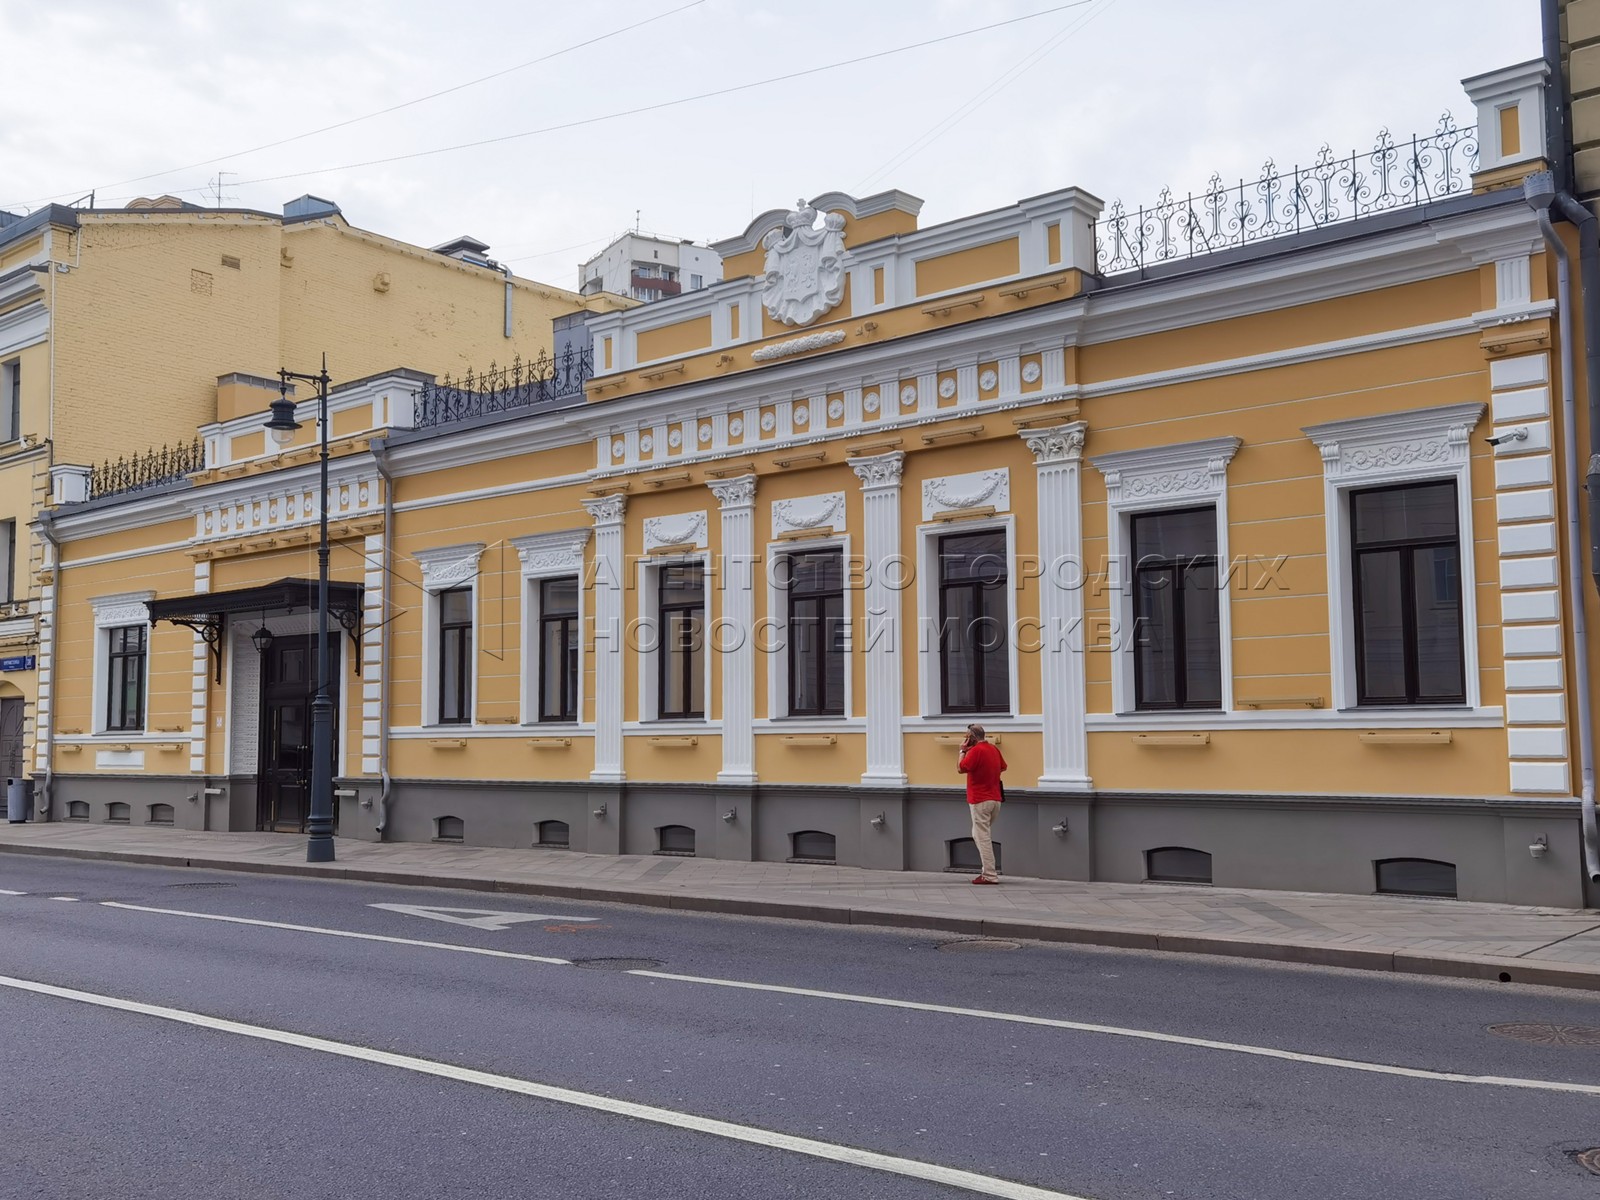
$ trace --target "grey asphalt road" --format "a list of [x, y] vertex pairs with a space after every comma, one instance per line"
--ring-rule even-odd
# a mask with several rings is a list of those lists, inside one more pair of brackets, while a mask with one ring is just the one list
[[[1571, 1156], [1600, 1142], [1600, 1045], [1540, 1044], [1492, 1034], [1489, 1025], [1523, 1023], [1600, 1030], [1600, 999], [1574, 992], [1027, 943], [1011, 950], [975, 949], [948, 935], [709, 916], [531, 898], [0, 855], [0, 902], [0, 1199], [191, 1197], [939, 1197], [978, 1190], [819, 1156], [816, 1143], [972, 1172], [992, 1195], [1237, 1200], [1600, 1196], [1600, 1181]], [[539, 915], [495, 930], [437, 920], [378, 904]], [[1439, 1073], [1589, 1085], [1589, 1094], [1439, 1078]], [[749, 1142], [691, 1127], [701, 1117], [753, 1129]], [[91, 994], [94, 1002], [22, 989], [27, 983]], [[619, 1101], [652, 1107], [654, 1120], [614, 1111]], [[1106, 1028], [1019, 1023], [1013, 1015]], [[470, 1070], [513, 1081], [486, 1086]]]

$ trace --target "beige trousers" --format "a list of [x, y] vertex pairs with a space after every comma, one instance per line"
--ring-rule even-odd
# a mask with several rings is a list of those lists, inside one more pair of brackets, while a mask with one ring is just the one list
[[991, 800], [970, 804], [971, 814], [972, 836], [978, 850], [981, 866], [981, 877], [989, 879], [997, 879], [991, 831], [994, 819], [1001, 807], [1001, 801]]

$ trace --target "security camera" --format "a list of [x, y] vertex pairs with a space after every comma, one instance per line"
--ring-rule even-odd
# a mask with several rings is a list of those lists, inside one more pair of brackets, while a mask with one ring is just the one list
[[1529, 436], [1527, 427], [1520, 426], [1501, 433], [1489, 436], [1485, 439], [1490, 445], [1497, 446], [1510, 441], [1525, 441]]

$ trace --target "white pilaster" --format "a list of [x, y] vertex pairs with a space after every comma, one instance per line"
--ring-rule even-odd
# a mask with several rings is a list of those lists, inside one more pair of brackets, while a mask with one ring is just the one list
[[754, 599], [754, 516], [756, 477], [751, 475], [709, 483], [720, 505], [721, 527], [720, 620], [712, 625], [710, 647], [721, 656], [721, 717], [723, 761], [718, 783], [753, 784], [756, 780], [754, 761], [754, 678], [755, 674]]
[[[212, 645], [197, 634], [192, 651], [191, 708], [189, 739], [189, 771], [194, 775], [205, 774], [209, 686], [212, 675]], [[198, 595], [211, 591], [211, 562], [199, 561], [194, 566], [194, 593]], [[216, 647], [220, 653], [221, 645], [219, 640]], [[220, 640], [221, 629], [216, 633]]]
[[905, 454], [896, 451], [850, 461], [862, 484], [864, 507], [864, 553], [869, 572], [866, 585], [863, 646], [866, 660], [866, 769], [861, 782], [867, 785], [902, 786], [906, 783], [901, 724], [904, 712], [900, 594], [888, 585], [890, 564], [901, 562], [901, 483]]
[[384, 622], [385, 578], [383, 569], [385, 533], [366, 535], [363, 548], [366, 567], [364, 577], [360, 672], [362, 683], [362, 733], [360, 749], [361, 774], [376, 777], [381, 771], [381, 745], [383, 648], [386, 629]]
[[622, 727], [623, 721], [624, 590], [623, 531], [626, 497], [620, 494], [582, 502], [595, 524], [595, 574], [592, 587], [595, 598], [594, 664], [595, 698], [594, 766], [591, 780], [616, 783], [624, 780]]
[[1081, 421], [1060, 426], [1026, 431], [1021, 435], [1035, 458], [1037, 481], [1038, 546], [1040, 590], [1043, 773], [1038, 784], [1040, 788], [1086, 791], [1093, 786], [1087, 772], [1086, 705], [1086, 672], [1079, 632], [1083, 617], [1083, 593], [1080, 461], [1087, 428]]

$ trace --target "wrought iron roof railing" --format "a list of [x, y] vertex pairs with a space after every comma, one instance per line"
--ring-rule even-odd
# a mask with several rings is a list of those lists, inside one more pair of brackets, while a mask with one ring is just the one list
[[114, 462], [108, 460], [91, 468], [89, 494], [91, 499], [147, 489], [183, 479], [188, 474], [203, 468], [205, 459], [203, 442], [196, 437], [191, 443], [160, 447], [128, 458], [120, 457]]
[[469, 370], [459, 381], [449, 377], [425, 384], [416, 395], [415, 427], [426, 428], [496, 413], [536, 407], [582, 394], [586, 382], [594, 375], [592, 347], [578, 348], [570, 346], [554, 357], [541, 352], [536, 358], [525, 361], [518, 355], [507, 369], [493, 364], [481, 375]]
[[1097, 262], [1101, 275], [1109, 275], [1417, 206], [1470, 190], [1478, 153], [1477, 126], [1458, 128], [1447, 112], [1433, 134], [1396, 143], [1387, 129], [1381, 131], [1372, 150], [1337, 159], [1325, 143], [1312, 165], [1282, 171], [1269, 159], [1256, 180], [1229, 186], [1215, 173], [1204, 192], [1177, 197], [1164, 188], [1153, 207], [1127, 210], [1120, 200], [1113, 203], [1096, 224]]

